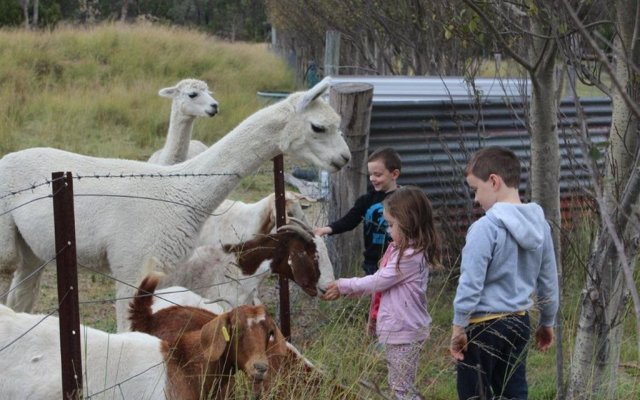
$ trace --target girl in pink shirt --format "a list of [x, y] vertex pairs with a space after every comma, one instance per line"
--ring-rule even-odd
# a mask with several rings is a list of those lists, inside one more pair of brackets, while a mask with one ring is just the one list
[[419, 399], [415, 383], [419, 353], [430, 332], [431, 318], [427, 310], [426, 295], [429, 267], [439, 265], [440, 251], [440, 240], [435, 228], [431, 204], [425, 193], [419, 187], [405, 186], [399, 188], [383, 201], [384, 217], [388, 224], [392, 241], [383, 258], [379, 269], [375, 274], [360, 278], [340, 279], [331, 283], [323, 296], [324, 300], [335, 300], [342, 295], [351, 296], [359, 296], [379, 293], [380, 300], [375, 323], [375, 330], [379, 342], [384, 345], [388, 371], [388, 382], [397, 399]]

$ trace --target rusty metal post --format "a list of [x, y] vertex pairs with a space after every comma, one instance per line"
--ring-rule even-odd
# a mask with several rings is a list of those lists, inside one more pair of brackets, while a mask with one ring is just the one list
[[81, 355], [78, 289], [74, 210], [72, 177], [70, 172], [53, 172], [52, 177], [53, 205], [55, 238], [59, 311], [61, 357], [63, 400], [74, 399], [81, 399], [83, 388]]
[[[284, 190], [285, 192], [284, 169], [284, 162], [282, 154], [273, 158], [274, 184], [276, 212], [276, 227], [280, 227], [286, 224], [286, 204]], [[281, 330], [285, 338], [290, 341], [291, 337], [290, 320], [289, 286], [287, 277], [280, 274], [279, 275], [280, 318], [281, 326]]]

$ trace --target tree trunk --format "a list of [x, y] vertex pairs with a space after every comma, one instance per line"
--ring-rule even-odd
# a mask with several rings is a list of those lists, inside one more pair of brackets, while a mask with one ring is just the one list
[[126, 21], [128, 13], [128, 9], [129, 1], [127, 0], [123, 0], [121, 11], [120, 22], [124, 23]]
[[33, 5], [33, 11], [32, 26], [35, 30], [38, 26], [39, 14], [39, 0], [34, 0]]
[[29, 0], [20, 0], [21, 6], [22, 4], [24, 19], [24, 25], [25, 29], [29, 29], [30, 24], [29, 23]]
[[[615, 393], [623, 330], [624, 315], [629, 293], [626, 285], [621, 255], [616, 249], [612, 235], [602, 226], [588, 265], [587, 280], [583, 292], [582, 305], [572, 359], [568, 395], [572, 399], [582, 399], [592, 394], [605, 398], [615, 398]], [[622, 235], [621, 241], [625, 246], [624, 254], [627, 260], [635, 260], [637, 255], [637, 227], [630, 224], [627, 216], [620, 208], [621, 199], [628, 193], [638, 192], [627, 185], [632, 169], [637, 162], [638, 118], [631, 112], [620, 91], [614, 90], [612, 98], [612, 123], [609, 136], [609, 146], [606, 160], [601, 199], [598, 200], [603, 221], [608, 218], [617, 235]], [[638, 62], [637, 52], [632, 51], [635, 9], [638, 5], [634, 1], [622, 0], [615, 3], [617, 14], [616, 20], [621, 39], [615, 42], [616, 56], [615, 77], [630, 96], [637, 103], [640, 76], [629, 68], [628, 62]], [[631, 203], [638, 205], [637, 193]], [[631, 261], [627, 268], [633, 268], [635, 262]], [[620, 58], [623, 53], [628, 59]]]
[[[557, 128], [557, 105], [556, 64], [557, 46], [546, 39], [533, 38], [529, 56], [532, 65], [538, 65], [530, 74], [532, 85], [531, 102], [530, 106], [531, 152], [530, 180], [532, 201], [536, 202], [543, 208], [545, 216], [551, 227], [558, 273], [558, 281], [562, 283], [561, 232], [560, 188], [559, 182], [560, 174], [560, 161], [559, 144]], [[562, 324], [561, 303], [556, 320], [556, 331], [557, 356], [556, 360], [557, 390], [561, 394], [563, 377]], [[543, 36], [544, 27], [535, 19], [531, 21], [533, 30]]]

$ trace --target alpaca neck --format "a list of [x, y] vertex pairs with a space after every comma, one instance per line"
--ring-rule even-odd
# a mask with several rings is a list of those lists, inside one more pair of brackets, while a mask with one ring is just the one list
[[158, 161], [161, 165], [173, 165], [185, 161], [187, 158], [188, 151], [191, 138], [193, 125], [196, 117], [185, 115], [179, 111], [178, 106], [173, 104], [167, 138]]
[[[281, 109], [289, 105], [281, 102], [261, 110], [247, 119], [204, 152], [195, 157], [180, 164], [170, 166], [167, 172], [173, 173], [208, 174], [213, 176], [198, 177], [196, 183], [192, 180], [185, 180], [181, 183], [176, 183], [176, 189], [192, 193], [194, 200], [193, 206], [210, 214], [229, 194], [242, 178], [255, 171], [267, 161], [280, 154], [279, 143], [279, 138], [287, 122], [287, 112]], [[202, 215], [203, 222], [206, 215]]]

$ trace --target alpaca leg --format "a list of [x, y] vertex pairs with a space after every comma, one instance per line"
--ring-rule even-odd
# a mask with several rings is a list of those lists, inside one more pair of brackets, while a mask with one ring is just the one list
[[14, 274], [10, 287], [10, 291], [7, 298], [7, 305], [11, 308], [18, 312], [32, 312], [40, 294], [40, 285], [44, 263], [33, 255], [33, 253], [26, 247], [21, 250], [21, 260]]
[[0, 302], [6, 303], [6, 294], [8, 293], [11, 277], [20, 263], [20, 258], [18, 254], [16, 235], [17, 237], [17, 229], [10, 215], [5, 215], [0, 217]]

